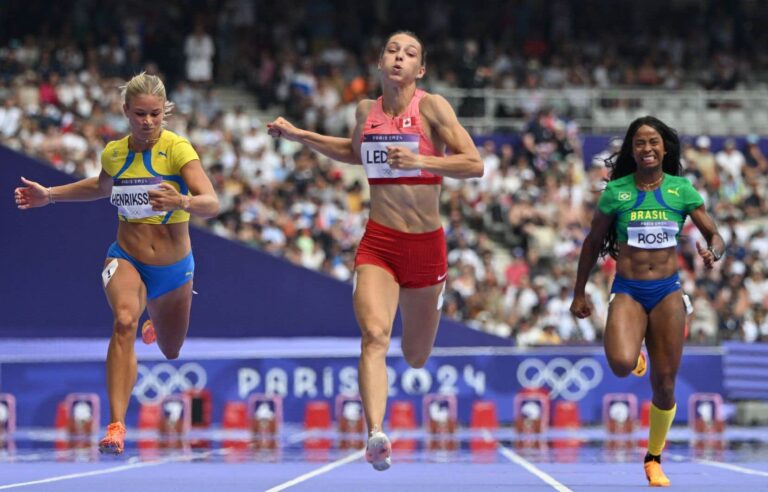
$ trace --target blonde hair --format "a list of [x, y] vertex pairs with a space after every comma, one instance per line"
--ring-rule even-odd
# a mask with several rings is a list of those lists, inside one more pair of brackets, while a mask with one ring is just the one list
[[149, 95], [159, 97], [164, 101], [164, 115], [163, 128], [165, 125], [165, 118], [169, 117], [175, 105], [167, 99], [165, 87], [161, 79], [157, 76], [142, 72], [133, 77], [124, 85], [119, 87], [123, 104], [127, 105], [130, 100], [139, 95]]

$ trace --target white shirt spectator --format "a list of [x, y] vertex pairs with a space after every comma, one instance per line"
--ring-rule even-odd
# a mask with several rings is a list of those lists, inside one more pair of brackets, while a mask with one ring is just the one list
[[260, 130], [260, 125], [254, 125], [251, 126], [250, 131], [243, 136], [241, 140], [241, 149], [244, 153], [251, 154], [255, 154], [260, 150], [264, 148], [269, 144], [270, 140], [268, 135]]
[[199, 96], [193, 88], [184, 81], [179, 81], [171, 96], [171, 101], [175, 103], [175, 108], [178, 112], [187, 114], [193, 111], [197, 103]]
[[768, 300], [768, 279], [766, 279], [762, 270], [756, 269], [744, 280], [744, 285], [748, 293], [750, 304], [754, 305], [757, 304], [764, 305]]
[[[534, 307], [539, 304], [539, 299], [534, 289], [526, 287], [516, 291], [517, 297], [514, 309], [514, 313], [521, 317], [529, 317]], [[509, 291], [515, 292], [513, 288]]]
[[15, 135], [19, 131], [21, 120], [23, 114], [22, 109], [15, 105], [13, 98], [9, 98], [5, 103], [4, 107], [0, 107], [0, 132], [5, 137], [9, 138]]
[[474, 269], [476, 278], [483, 278], [485, 275], [485, 270], [480, 257], [475, 250], [466, 245], [462, 239], [460, 239], [458, 247], [450, 252], [447, 259], [449, 265], [453, 265], [460, 262], [466, 265], [471, 265]]
[[65, 78], [61, 82], [56, 88], [57, 95], [62, 105], [66, 107], [72, 107], [80, 100], [86, 98], [86, 91], [82, 84], [80, 84], [74, 74], [70, 74]]
[[69, 153], [70, 157], [76, 160], [82, 160], [85, 156], [88, 149], [88, 145], [86, 139], [78, 133], [72, 132], [66, 132], [61, 137], [61, 146]]
[[204, 30], [202, 25], [198, 25], [194, 33], [187, 36], [185, 41], [184, 52], [187, 58], [186, 69], [187, 79], [194, 82], [207, 82], [211, 80], [213, 76], [213, 59], [215, 52], [214, 44], [210, 36]]
[[757, 316], [750, 312], [742, 327], [745, 342], [754, 342], [759, 338], [763, 336], [768, 336], [768, 318], [762, 312]]
[[731, 138], [725, 141], [725, 148], [715, 155], [715, 159], [719, 167], [725, 172], [732, 176], [736, 183], [742, 183], [742, 169], [746, 163], [745, 158], [742, 152], [735, 148], [735, 143]]
[[[251, 128], [252, 124], [251, 117], [244, 112], [242, 106], [237, 106], [231, 111], [227, 111], [224, 115], [223, 120], [223, 124], [225, 128], [233, 133], [238, 138], [247, 132]], [[256, 127], [261, 126], [261, 123], [257, 121], [253, 123]]]

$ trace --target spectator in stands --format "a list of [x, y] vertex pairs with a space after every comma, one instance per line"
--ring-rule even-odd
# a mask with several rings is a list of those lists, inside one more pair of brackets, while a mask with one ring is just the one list
[[131, 128], [131, 134], [106, 146], [101, 156], [102, 169], [98, 177], [88, 178], [67, 185], [47, 187], [21, 177], [24, 186], [15, 189], [16, 204], [23, 210], [66, 201], [90, 201], [111, 196], [111, 203], [117, 207], [119, 220], [117, 239], [108, 249], [102, 276], [104, 288], [115, 319], [107, 357], [107, 389], [110, 405], [110, 422], [106, 436], [98, 446], [102, 453], [121, 454], [124, 447], [126, 411], [137, 376], [137, 364], [134, 348], [138, 322], [146, 306], [151, 319], [142, 328], [143, 341], [150, 343], [156, 339], [161, 350], [168, 359], [176, 359], [187, 334], [192, 297], [192, 281], [194, 270], [188, 227], [190, 213], [210, 218], [219, 212], [218, 199], [190, 142], [165, 129], [164, 121], [173, 106], [167, 99], [164, 86], [158, 77], [143, 73], [134, 77], [122, 88], [123, 108]]
[[746, 147], [744, 152], [745, 160], [745, 170], [747, 178], [754, 177], [764, 177], [768, 171], [768, 160], [760, 147], [759, 143], [760, 139], [757, 135], [752, 134], [747, 136], [746, 141]]
[[554, 150], [556, 145], [556, 141], [554, 133], [557, 120], [551, 108], [545, 108], [538, 111], [535, 117], [528, 124], [523, 134], [522, 139], [523, 148], [528, 160], [529, 164], [536, 174], [540, 174], [546, 170], [547, 166], [547, 158]]
[[609, 254], [617, 260], [617, 264], [604, 340], [607, 359], [614, 373], [621, 377], [645, 374], [646, 362], [640, 347], [644, 337], [651, 362], [651, 383], [653, 395], [650, 417], [648, 450], [644, 466], [650, 486], [666, 486], [670, 484], [660, 465], [660, 455], [676, 411], [674, 387], [682, 353], [686, 311], [678, 272], [676, 248], [679, 234], [688, 214], [707, 242], [707, 249], [697, 244], [698, 254], [710, 269], [725, 251], [725, 243], [704, 206], [703, 199], [682, 173], [679, 139], [674, 131], [658, 119], [647, 115], [630, 123], [620, 151], [612, 166], [611, 179], [599, 200], [590, 231], [584, 242], [580, 256], [571, 311], [581, 319], [592, 313], [585, 292], [586, 283], [599, 256]]
[[207, 85], [213, 80], [213, 58], [215, 54], [215, 46], [211, 37], [206, 31], [205, 26], [202, 20], [198, 20], [195, 25], [193, 32], [186, 37], [184, 44], [184, 54], [186, 57], [186, 76], [187, 80], [198, 85]]
[[736, 141], [732, 138], [727, 138], [724, 143], [724, 148], [715, 155], [715, 160], [719, 168], [719, 173], [724, 173], [730, 176], [736, 185], [742, 185], [743, 181], [743, 169], [746, 165], [745, 156], [740, 150], [736, 148]]
[[[105, 143], [129, 132], [115, 87], [118, 83], [101, 70], [120, 71], [153, 66], [153, 59], [179, 90], [170, 95], [177, 107], [168, 129], [193, 141], [202, 160], [215, 176], [223, 215], [209, 222], [193, 216], [192, 222], [254, 247], [264, 246], [259, 237], [269, 215], [284, 215], [297, 198], [292, 182], [297, 143], [284, 141], [264, 149], [223, 130], [217, 111], [240, 102], [253, 117], [246, 98], [201, 103], [204, 90], [185, 81], [184, 39], [172, 26], [193, 26], [206, 4], [192, 9], [160, 9], [148, 17], [136, 9], [125, 13], [121, 36], [114, 38], [107, 18], [89, 17], [87, 1], [61, 11], [55, 27], [41, 21], [49, 5], [41, 0], [28, 0], [17, 5], [5, 3], [9, 29], [0, 32], [0, 143], [82, 177], [100, 173], [98, 153]], [[341, 43], [319, 43], [298, 26], [309, 21], [301, 9], [294, 9], [295, 17], [273, 16], [279, 5], [265, 4], [257, 16], [241, 1], [236, 12], [225, 12], [216, 25], [207, 21], [220, 59], [238, 60], [233, 74], [220, 71], [211, 81], [255, 90], [262, 111], [278, 112], [304, 59], [310, 77], [325, 78], [342, 97], [341, 106], [325, 119], [326, 133], [345, 136], [354, 125], [356, 104], [379, 84], [371, 77], [378, 52], [359, 29], [345, 29]], [[510, 226], [510, 211], [530, 209], [531, 196], [546, 224], [578, 222], [582, 230], [558, 229], [556, 247], [579, 248], [608, 172], [605, 166], [584, 168], [578, 146], [570, 156], [572, 189], [570, 208], [557, 197], [557, 208], [530, 192], [563, 183], [560, 145], [541, 162], [546, 171], [535, 177], [519, 145], [518, 125], [507, 120], [495, 129], [513, 134], [500, 145], [498, 173], [489, 173], [479, 189], [471, 182], [445, 180], [444, 185], [458, 196], [455, 208], [451, 194], [442, 192], [442, 213], [451, 220], [445, 231], [460, 230], [475, 249], [479, 232], [486, 232], [501, 250], [512, 251], [530, 239], [522, 227], [530, 218]], [[622, 73], [633, 55], [611, 34], [597, 40], [580, 32], [583, 28], [573, 23], [564, 39], [555, 41], [551, 30], [541, 31], [553, 52], [542, 58], [503, 48], [503, 36], [488, 35], [474, 47], [479, 67], [489, 67], [492, 86], [510, 91], [528, 85], [514, 97], [498, 99], [496, 116], [527, 120], [540, 108], [554, 103], [559, 117], [589, 118], [595, 108], [633, 109], [621, 95], [591, 102], [591, 87], [614, 89], [623, 87]], [[768, 246], [759, 221], [768, 214], [766, 167], [757, 136], [752, 135], [745, 148], [744, 187], [720, 178], [709, 144], [685, 151], [686, 172], [715, 216], [723, 217], [735, 210], [742, 209], [746, 220], [735, 221], [745, 231], [731, 242], [731, 249], [748, 255], [759, 252], [762, 261], [768, 261]], [[649, 41], [661, 86], [694, 88], [701, 85], [699, 64], [710, 72], [714, 65], [700, 64], [712, 54], [710, 40], [703, 31], [683, 39], [668, 23], [677, 17], [672, 13], [659, 21], [664, 35]], [[367, 190], [365, 186], [340, 213], [341, 229], [309, 216], [311, 235], [323, 256], [339, 258], [336, 272], [345, 277], [366, 216]], [[455, 31], [448, 35], [436, 32], [427, 85], [436, 92], [458, 87], [456, 71], [469, 33]], [[693, 114], [695, 127], [702, 124], [719, 133], [726, 130], [719, 122], [695, 120], [697, 115], [712, 115], [713, 108], [698, 114], [684, 93], [671, 95], [677, 104], [669, 108], [684, 122]], [[744, 75], [766, 69], [766, 62], [746, 52], [739, 60], [740, 85], [750, 90], [761, 79]], [[731, 108], [723, 123], [752, 120], [754, 128], [761, 128], [758, 107]], [[51, 79], [58, 72], [57, 105], [41, 104], [39, 85], [44, 75]], [[607, 293], [613, 266], [607, 258], [595, 279], [594, 301]], [[378, 23], [386, 21], [355, 3], [334, 21], [344, 23], [364, 15]], [[311, 180], [331, 190], [331, 177], [340, 170], [329, 159], [311, 163], [328, 169]], [[502, 286], [477, 293], [483, 311], [496, 312], [489, 307], [498, 294], [507, 298], [508, 289]], [[319, 98], [290, 100], [300, 118], [322, 103]], [[444, 21], [451, 26], [463, 14], [456, 0], [447, 0]], [[553, 82], [563, 85], [562, 70], [569, 72], [560, 94], [548, 97], [537, 88]], [[551, 277], [551, 264], [524, 257], [525, 266]], [[714, 291], [725, 288], [728, 278], [715, 270], [709, 287]], [[685, 17], [701, 24], [703, 11], [686, 3]], [[689, 261], [694, 285], [703, 282], [700, 262]], [[600, 334], [606, 317], [594, 309], [591, 322]], [[681, 249], [686, 258], [698, 257], [694, 239]], [[79, 19], [90, 19], [91, 35], [81, 38]], [[755, 25], [765, 24], [767, 11], [750, 11]], [[742, 336], [742, 330], [724, 330], [711, 338]], [[23, 19], [27, 26], [40, 26], [28, 34], [13, 19]], [[521, 187], [527, 195], [525, 207], [515, 204]], [[551, 3], [539, 2], [530, 11], [547, 12]], [[730, 316], [724, 307], [714, 313], [716, 322]], [[347, 186], [356, 178], [348, 167], [343, 173]], [[413, 13], [431, 8], [426, 3], [411, 5]], [[272, 250], [278, 256], [287, 255], [287, 246]], [[622, 31], [631, 34], [638, 27], [624, 24]], [[485, 22], [489, 34], [501, 24]], [[78, 134], [90, 143], [84, 153]], [[696, 153], [706, 162], [700, 173]], [[233, 206], [236, 196], [244, 197], [237, 209]], [[628, 8], [648, 9], [643, 3]], [[512, 260], [499, 254], [500, 263]], [[449, 251], [456, 243], [450, 235]], [[638, 69], [635, 82], [644, 77]], [[725, 20], [733, 14], [721, 11]], [[568, 53], [556, 52], [567, 45]], [[681, 6], [664, 5], [673, 11]], [[514, 165], [522, 154], [521, 167]], [[720, 97], [704, 93], [705, 99]], [[574, 126], [566, 122], [566, 133]], [[506, 311], [499, 321], [506, 323]]]
[[354, 309], [363, 334], [359, 373], [361, 394], [370, 436], [366, 456], [376, 470], [384, 470], [390, 467], [391, 444], [382, 430], [388, 390], [385, 358], [397, 309], [401, 310], [403, 322], [402, 349], [407, 362], [414, 367], [422, 367], [430, 354], [438, 326], [447, 270], [445, 239], [439, 212], [439, 192], [443, 176], [458, 178], [478, 177], [483, 175], [482, 160], [472, 140], [445, 99], [417, 89], [416, 83], [426, 72], [424, 46], [413, 33], [399, 31], [388, 37], [379, 57], [378, 66], [383, 96], [376, 100], [364, 100], [357, 107], [357, 123], [351, 138], [330, 137], [297, 128], [281, 117], [268, 125], [270, 135], [299, 142], [338, 161], [356, 164], [362, 162], [371, 186], [371, 211], [365, 234], [358, 248], [355, 269]]
[[720, 186], [720, 178], [717, 171], [717, 166], [714, 154], [710, 151], [711, 141], [707, 135], [700, 135], [695, 142], [695, 148], [691, 150], [688, 154], [683, 156], [686, 160], [695, 162], [695, 166], [701, 174], [706, 185], [715, 189]]

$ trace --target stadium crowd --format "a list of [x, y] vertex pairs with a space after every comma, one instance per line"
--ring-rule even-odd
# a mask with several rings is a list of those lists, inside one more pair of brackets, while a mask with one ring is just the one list
[[[404, 10], [405, 18], [385, 21], [400, 1], [378, 3], [372, 10], [350, 1], [345, 9], [334, 9], [331, 2], [287, 2], [296, 8], [244, 1], [201, 2], [196, 17], [179, 9], [150, 9], [146, 2], [122, 2], [110, 16], [90, 15], [99, 2], [84, 0], [51, 5], [58, 24], [1, 21], [0, 34], [0, 143], [81, 177], [98, 175], [103, 144], [128, 132], [116, 87], [141, 70], [161, 74], [169, 83], [171, 100], [177, 105], [168, 128], [188, 138], [198, 151], [220, 197], [223, 212], [214, 220], [197, 223], [228, 239], [240, 241], [298, 265], [350, 282], [356, 246], [366, 221], [367, 187], [363, 174], [287, 142], [274, 143], [259, 120], [244, 107], [223, 108], [216, 86], [238, 84], [256, 94], [262, 109], [273, 108], [301, 125], [334, 134], [345, 135], [354, 119], [355, 102], [375, 92], [376, 38], [390, 31], [386, 26], [424, 24], [422, 35], [428, 49], [426, 89], [438, 92], [445, 87], [549, 88], [645, 86], [732, 89], [757, 86], [768, 59], [754, 47], [766, 44], [766, 34], [738, 21], [746, 12], [715, 1], [710, 9], [696, 9], [693, 2], [654, 18], [653, 9], [670, 4], [653, 1], [643, 15], [660, 20], [655, 37], [633, 36], [633, 26], [605, 11], [598, 18], [572, 1], [556, 1], [544, 9], [524, 1], [500, 3], [501, 17], [463, 16], [457, 2], [436, 0]], [[597, 157], [582, 155], [582, 136], [570, 116], [536, 105], [510, 109], [528, 119], [527, 127], [515, 135], [477, 140], [485, 165], [484, 178], [462, 182], [447, 179], [442, 197], [450, 268], [444, 313], [479, 329], [514, 339], [521, 345], [597, 342], [601, 338], [613, 268], [612, 259], [602, 260], [587, 289], [595, 308], [591, 319], [577, 320], [568, 312], [579, 249], [609, 170], [603, 160], [616, 150], [614, 141]], [[688, 323], [690, 343], [710, 344], [729, 339], [768, 341], [768, 237], [766, 233], [768, 164], [756, 135], [727, 139], [715, 149], [708, 135], [683, 138], [686, 173], [704, 197], [729, 247], [724, 258], [708, 273], [695, 255], [696, 229], [687, 228], [679, 253], [684, 290], [692, 296], [695, 310]], [[686, 31], [671, 30], [680, 16], [687, 16]], [[23, 2], [35, 19], [35, 7], [47, 2]], [[21, 8], [21, 2], [10, 2], [7, 13]], [[458, 114], [472, 115], [469, 103]], [[755, 19], [768, 18], [767, 12], [757, 11]], [[189, 29], [163, 29], [169, 23]], [[98, 28], [86, 36], [83, 25]], [[717, 27], [705, 32], [703, 22]], [[363, 27], [379, 25], [368, 34]]]

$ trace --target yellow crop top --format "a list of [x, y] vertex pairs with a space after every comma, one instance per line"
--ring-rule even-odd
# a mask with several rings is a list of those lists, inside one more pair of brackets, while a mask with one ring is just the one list
[[101, 155], [102, 169], [113, 178], [113, 188], [110, 202], [118, 208], [118, 216], [120, 220], [139, 223], [165, 224], [189, 221], [190, 214], [182, 210], [176, 210], [169, 212], [152, 211], [149, 201], [148, 191], [156, 188], [163, 181], [171, 183], [181, 194], [188, 195], [190, 191], [180, 175], [181, 168], [189, 162], [200, 158], [189, 141], [168, 130], [163, 130], [159, 139], [150, 150], [139, 153], [129, 149], [128, 136], [108, 143]]

